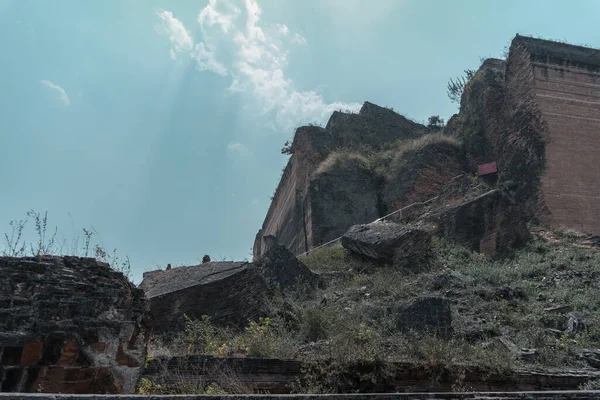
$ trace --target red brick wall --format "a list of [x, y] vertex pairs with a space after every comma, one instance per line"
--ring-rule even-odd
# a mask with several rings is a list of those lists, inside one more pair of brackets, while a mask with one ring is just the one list
[[552, 224], [558, 227], [570, 228], [600, 234], [600, 74], [578, 68], [539, 63], [533, 63], [534, 75], [534, 85], [538, 104], [547, 128], [545, 133], [546, 151], [546, 169], [541, 182], [541, 192], [546, 206], [550, 213], [549, 217]]
[[145, 314], [144, 292], [132, 285], [122, 273], [111, 270], [108, 265], [89, 258], [47, 256], [39, 259], [31, 257], [17, 258], [0, 256], [0, 392], [83, 393], [132, 393], [146, 358], [146, 342], [149, 332]]

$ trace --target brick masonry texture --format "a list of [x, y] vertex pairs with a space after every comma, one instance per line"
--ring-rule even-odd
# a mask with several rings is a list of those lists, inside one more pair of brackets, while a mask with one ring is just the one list
[[[418, 138], [427, 132], [422, 125], [414, 124], [389, 110], [366, 102], [359, 114], [334, 113], [326, 127], [302, 127], [297, 130], [292, 148], [293, 153], [284, 172], [262, 227], [255, 239], [254, 256], [259, 257], [264, 250], [263, 238], [270, 235], [297, 255], [342, 235], [352, 225], [371, 222], [385, 213], [435, 196], [442, 186], [462, 171], [475, 172], [480, 164], [497, 161], [501, 186], [509, 190], [526, 218], [546, 222], [556, 228], [570, 228], [600, 234], [600, 167], [596, 158], [600, 147], [600, 51], [592, 49], [517, 35], [513, 40], [506, 60], [487, 59], [466, 86], [461, 101], [460, 113], [450, 119], [444, 133], [461, 139], [465, 155], [451, 149], [435, 148], [421, 164], [411, 164], [409, 169], [386, 179], [383, 184], [355, 163], [347, 163], [323, 171], [322, 164], [333, 149], [359, 150], [357, 143], [370, 144]], [[408, 179], [407, 171], [415, 175], [417, 180]], [[494, 250], [485, 242], [485, 249]]]
[[191, 318], [199, 319], [204, 315], [210, 315], [215, 323], [245, 326], [249, 320], [262, 316], [264, 300], [267, 293], [267, 284], [254, 265], [243, 262], [212, 262], [195, 266], [182, 266], [163, 271], [154, 271], [144, 274], [144, 278], [140, 286], [144, 291], [148, 300], [154, 333], [181, 330], [185, 327], [184, 313]]
[[545, 138], [546, 146], [547, 167], [542, 179], [542, 188], [543, 198], [551, 214], [551, 220], [557, 226], [577, 229], [589, 232], [600, 233], [600, 215], [598, 207], [600, 200], [600, 165], [598, 157], [600, 151], [600, 75], [584, 69], [544, 63], [538, 63], [533, 66], [535, 79], [534, 84], [539, 106], [547, 126]]
[[76, 393], [132, 393], [145, 363], [147, 330], [143, 292], [132, 285], [122, 273], [111, 270], [108, 265], [89, 258], [65, 257], [15, 258], [0, 257], [0, 358], [0, 392]]
[[[600, 233], [600, 214], [597, 209], [600, 198], [600, 165], [597, 157], [600, 144], [600, 51], [587, 48], [525, 37], [517, 35], [511, 45], [507, 68], [514, 73], [507, 73], [507, 87], [520, 85], [522, 89], [513, 91], [512, 103], [519, 106], [524, 98], [530, 104], [525, 106], [536, 114], [544, 146], [543, 160], [544, 168], [540, 177], [538, 191], [538, 208], [550, 224], [559, 228], [570, 228], [593, 233]], [[513, 131], [519, 130], [519, 126], [514, 126]]]
[[600, 143], [600, 51], [592, 49], [517, 35], [513, 40], [506, 60], [486, 60], [473, 79], [468, 83], [462, 96], [460, 112], [449, 121], [446, 133], [460, 137], [465, 144], [470, 169], [474, 169], [477, 163], [497, 161], [501, 185], [511, 182], [516, 200], [527, 216], [547, 223], [556, 228], [568, 228], [600, 234], [600, 216], [598, 205], [600, 198], [600, 166], [597, 159]]

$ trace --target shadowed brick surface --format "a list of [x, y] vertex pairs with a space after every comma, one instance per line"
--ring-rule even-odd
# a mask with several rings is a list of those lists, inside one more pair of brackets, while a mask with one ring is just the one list
[[184, 329], [184, 314], [193, 319], [199, 319], [204, 315], [210, 315], [214, 322], [244, 326], [249, 320], [257, 318], [262, 315], [264, 300], [267, 290], [267, 284], [254, 265], [243, 262], [211, 262], [202, 265], [177, 267], [167, 270], [144, 273], [144, 277], [140, 286], [146, 293], [154, 332], [174, 331]]
[[68, 257], [14, 258], [0, 257], [0, 392], [99, 393], [132, 393], [146, 356], [146, 328], [143, 292], [132, 285], [123, 274], [110, 269], [108, 265], [90, 258]]

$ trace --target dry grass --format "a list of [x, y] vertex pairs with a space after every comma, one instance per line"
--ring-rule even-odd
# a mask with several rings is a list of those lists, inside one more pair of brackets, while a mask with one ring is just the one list
[[[302, 392], [335, 392], [351, 373], [370, 371], [367, 378], [379, 382], [386, 379], [395, 363], [404, 362], [424, 366], [431, 370], [452, 371], [457, 365], [474, 366], [491, 372], [504, 373], [530, 365], [578, 368], [586, 366], [579, 356], [583, 349], [600, 347], [600, 293], [597, 282], [600, 275], [600, 250], [577, 247], [583, 236], [576, 233], [553, 233], [554, 241], [545, 241], [546, 232], [536, 232], [535, 237], [526, 247], [501, 259], [490, 258], [451, 244], [441, 239], [434, 239], [432, 265], [425, 271], [398, 270], [357, 259], [337, 244], [312, 252], [301, 260], [311, 269], [320, 272], [329, 282], [314, 298], [280, 298], [273, 301], [271, 318], [251, 324], [243, 333], [210, 328], [208, 336], [195, 335], [205, 339], [204, 344], [193, 346], [190, 351], [221, 355], [223, 348], [228, 349], [225, 356], [259, 356], [302, 359], [306, 366], [304, 383], [295, 389]], [[443, 341], [425, 332], [398, 332], [394, 314], [386, 311], [392, 306], [421, 296], [443, 297], [452, 301], [454, 337]], [[527, 362], [503, 345], [499, 338], [513, 342], [515, 348], [536, 348], [537, 360]], [[585, 322], [587, 329], [570, 333], [567, 322], [574, 316]], [[546, 309], [557, 306], [570, 306], [569, 311], [555, 313]], [[193, 329], [205, 333], [201, 323]], [[181, 338], [183, 344], [190, 337], [189, 332]]]
[[361, 153], [345, 150], [333, 151], [316, 169], [315, 174], [319, 174], [331, 172], [333, 170], [343, 167], [347, 168], [351, 166], [358, 168], [366, 168], [367, 160]]

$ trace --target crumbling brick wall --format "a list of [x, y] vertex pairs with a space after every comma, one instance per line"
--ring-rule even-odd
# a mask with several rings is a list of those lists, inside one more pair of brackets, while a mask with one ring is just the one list
[[[564, 373], [549, 371], [516, 371], [511, 374], [491, 371], [475, 366], [455, 366], [447, 365], [445, 369], [432, 369], [429, 365], [405, 363], [388, 364], [388, 375], [374, 380], [359, 379], [365, 375], [378, 376], [376, 371], [382, 367], [378, 362], [369, 363], [361, 360], [354, 364], [349, 363], [339, 376], [337, 389], [338, 393], [354, 393], [350, 398], [356, 398], [356, 393], [389, 393], [385, 395], [372, 394], [368, 397], [375, 400], [382, 396], [381, 400], [436, 399], [461, 399], [492, 398], [500, 400], [535, 399], [545, 400], [574, 399], [584, 400], [597, 398], [597, 393], [588, 391], [564, 392], [568, 390], [576, 390], [585, 382], [597, 379], [599, 373], [591, 371], [571, 371]], [[246, 393], [288, 394], [288, 399], [295, 399], [295, 395], [289, 395], [295, 385], [303, 381], [303, 374], [312, 374], [312, 382], [327, 384], [328, 374], [322, 374], [326, 361], [320, 360], [315, 363], [302, 363], [296, 360], [263, 359], [255, 358], [215, 358], [208, 356], [186, 356], [188, 357], [157, 358], [150, 361], [144, 374], [145, 378], [168, 387], [198, 385], [198, 382], [210, 383], [215, 382], [224, 389], [233, 391], [242, 389]], [[464, 371], [463, 384], [471, 389], [467, 392], [456, 392], [456, 370]], [[326, 400], [331, 398], [331, 394], [319, 395], [300, 394], [298, 399]], [[238, 397], [250, 400], [259, 400], [257, 396], [246, 394]], [[506, 392], [480, 395], [472, 391]], [[517, 391], [545, 390], [545, 392], [531, 392], [524, 394]], [[160, 394], [152, 397], [160, 400]], [[344, 399], [344, 395], [339, 395], [338, 399]]]
[[[354, 223], [370, 222], [371, 218], [379, 216], [378, 199], [372, 202], [370, 197], [377, 196], [375, 191], [368, 190], [373, 184], [372, 180], [364, 175], [350, 176], [351, 172], [332, 174], [319, 174], [317, 170], [320, 164], [333, 152], [339, 150], [358, 150], [371, 149], [375, 151], [397, 140], [418, 138], [428, 132], [425, 126], [411, 121], [389, 109], [366, 102], [358, 114], [334, 112], [325, 128], [311, 126], [297, 128], [292, 147], [293, 153], [284, 171], [261, 229], [255, 239], [253, 253], [256, 258], [264, 253], [266, 246], [264, 242], [265, 237], [271, 236], [295, 254], [300, 254], [321, 243], [337, 236]], [[337, 223], [331, 223], [333, 217], [342, 215], [341, 209], [333, 215], [329, 212], [334, 205], [327, 197], [349, 197], [344, 206], [344, 218], [337, 218]], [[320, 192], [321, 188], [329, 188]]]
[[316, 245], [324, 243], [341, 236], [352, 225], [369, 222], [379, 218], [379, 207], [378, 184], [372, 172], [367, 169], [362, 158], [354, 157], [338, 162], [324, 170], [319, 170], [310, 182], [311, 216], [311, 224], [312, 242]]
[[132, 393], [146, 358], [147, 325], [143, 292], [132, 285], [122, 273], [110, 269], [108, 265], [89, 258], [66, 257], [18, 258], [1, 257], [0, 262], [0, 365], [0, 392], [85, 393]]

